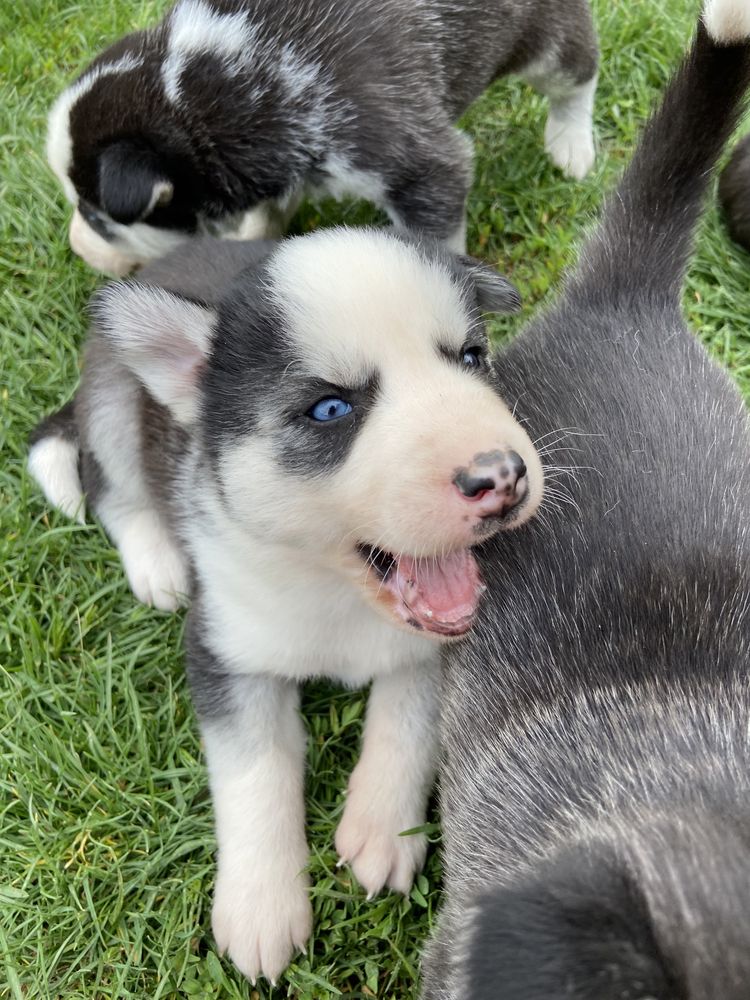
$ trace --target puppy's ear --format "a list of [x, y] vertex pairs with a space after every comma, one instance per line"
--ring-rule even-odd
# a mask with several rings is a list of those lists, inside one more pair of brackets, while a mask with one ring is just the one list
[[149, 215], [156, 206], [168, 204], [173, 196], [173, 185], [160, 164], [158, 156], [151, 150], [124, 141], [111, 144], [99, 155], [98, 162], [99, 197], [101, 208], [117, 223], [130, 224]]
[[181, 424], [193, 423], [198, 415], [199, 379], [209, 353], [216, 315], [213, 311], [192, 301], [157, 288], [132, 282], [110, 284], [95, 297], [91, 309], [96, 327], [111, 345], [120, 361], [131, 370], [156, 400], [166, 406]]
[[465, 269], [468, 278], [475, 290], [478, 307], [483, 312], [492, 313], [505, 312], [503, 313], [516, 312], [520, 308], [521, 300], [518, 290], [510, 281], [485, 262], [467, 255], [460, 255], [459, 260]]

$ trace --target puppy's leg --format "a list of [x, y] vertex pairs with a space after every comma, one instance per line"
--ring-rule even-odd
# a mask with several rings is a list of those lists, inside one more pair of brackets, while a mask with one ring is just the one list
[[293, 192], [280, 199], [263, 202], [246, 212], [241, 216], [237, 227], [228, 231], [224, 234], [225, 238], [241, 240], [264, 239], [276, 239], [284, 235], [291, 219], [302, 201], [302, 192]]
[[188, 589], [188, 575], [185, 559], [160, 513], [152, 506], [148, 495], [122, 497], [110, 490], [97, 500], [96, 511], [110, 537], [118, 548], [129, 584], [136, 598], [144, 604], [172, 612], [185, 603]]
[[456, 253], [464, 253], [466, 249], [466, 225], [465, 206], [473, 175], [473, 149], [470, 139], [457, 129], [448, 128], [443, 132], [433, 136], [429, 148], [424, 143], [414, 154], [413, 160], [399, 178], [390, 185], [384, 205], [392, 222], [398, 227], [437, 237]]
[[433, 782], [437, 755], [437, 687], [439, 683], [439, 664], [433, 663], [425, 666], [400, 670], [374, 681], [369, 702], [361, 757], [351, 776], [344, 813], [336, 834], [335, 843], [341, 860], [350, 863], [355, 876], [371, 897], [386, 885], [403, 893], [408, 893], [415, 874], [423, 865], [427, 844], [425, 835], [398, 836], [404, 831], [423, 825], [428, 795]]
[[188, 589], [188, 575], [186, 559], [154, 497], [147, 481], [146, 456], [142, 447], [143, 393], [132, 375], [93, 348], [88, 351], [87, 377], [81, 387], [77, 401], [77, 415], [83, 427], [83, 451], [84, 485], [91, 505], [118, 549], [133, 593], [143, 603], [165, 610], [174, 610], [184, 602]]
[[188, 667], [193, 695], [200, 720], [214, 808], [218, 849], [218, 866], [212, 915], [213, 932], [220, 951], [227, 952], [238, 969], [253, 982], [261, 974], [274, 981], [304, 945], [312, 929], [312, 912], [304, 869], [309, 858], [304, 829], [303, 781], [304, 777], [305, 733], [298, 710], [299, 696], [296, 684], [266, 675], [229, 675], [193, 634], [188, 641]]
[[536, 89], [549, 98], [550, 109], [545, 130], [545, 148], [553, 162], [567, 175], [580, 180], [590, 171], [595, 159], [592, 116], [597, 80], [597, 46], [589, 9], [587, 3], [581, 3], [577, 22], [568, 25], [568, 34], [556, 40], [554, 47], [523, 70], [520, 74]]

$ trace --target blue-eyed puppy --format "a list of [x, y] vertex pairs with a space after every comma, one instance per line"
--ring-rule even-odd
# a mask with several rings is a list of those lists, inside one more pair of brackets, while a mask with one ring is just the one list
[[449, 254], [438, 244], [365, 229], [328, 231], [276, 244], [194, 241], [144, 272], [138, 282], [113, 284], [97, 297], [80, 389], [72, 407], [39, 427], [31, 450], [29, 467], [54, 505], [81, 514], [84, 495], [119, 548], [131, 586], [140, 599], [168, 608], [189, 593], [188, 670], [203, 735], [216, 818], [219, 863], [212, 922], [217, 941], [247, 976], [276, 978], [310, 931], [303, 793], [305, 735], [298, 713], [299, 681], [324, 675], [354, 686], [373, 681], [361, 758], [353, 774], [335, 845], [369, 894], [387, 885], [406, 892], [425, 854], [425, 837], [398, 835], [422, 824], [435, 764], [439, 641], [468, 631], [483, 589], [471, 546], [530, 518], [543, 496], [543, 473], [532, 443], [492, 387], [482, 311], [514, 309], [518, 296], [508, 282], [484, 264]]

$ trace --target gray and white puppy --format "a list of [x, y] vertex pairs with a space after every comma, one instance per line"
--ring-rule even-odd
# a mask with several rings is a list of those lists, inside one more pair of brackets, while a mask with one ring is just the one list
[[454, 124], [463, 111], [497, 76], [517, 72], [549, 97], [551, 106], [544, 140], [554, 162], [573, 177], [584, 177], [594, 160], [591, 119], [597, 68], [596, 42], [587, 0], [264, 0], [179, 0], [158, 26], [125, 37], [101, 54], [57, 100], [49, 119], [48, 158], [75, 210], [69, 235], [73, 249], [96, 268], [119, 275], [166, 252], [192, 232], [232, 233], [242, 239], [275, 235], [306, 189], [365, 198], [384, 208], [396, 226], [433, 235], [462, 252], [465, 244], [465, 203], [472, 176], [472, 143]]
[[710, 0], [691, 52], [675, 77], [559, 304], [516, 339], [499, 366], [499, 386], [521, 420], [547, 443], [547, 497], [562, 501], [559, 510], [545, 509], [519, 533], [490, 541], [479, 562], [488, 588], [476, 626], [464, 642], [448, 650], [442, 728], [447, 753], [441, 793], [446, 875], [444, 908], [424, 962], [424, 1000], [747, 1000], [750, 990], [750, 425], [740, 394], [684, 325], [680, 305], [682, 282], [710, 173], [737, 121], [750, 75], [750, 0]]
[[299, 682], [323, 675], [355, 687], [372, 681], [361, 759], [352, 775], [335, 846], [366, 890], [407, 889], [425, 854], [425, 837], [398, 835], [422, 824], [435, 766], [439, 641], [461, 634], [471, 625], [482, 589], [471, 547], [499, 530], [520, 525], [535, 512], [543, 491], [541, 463], [527, 435], [492, 388], [481, 310], [515, 309], [519, 298], [510, 283], [488, 267], [389, 230], [328, 230], [276, 244], [193, 241], [144, 271], [139, 282], [113, 284], [97, 297], [80, 387], [72, 407], [43, 424], [35, 435], [28, 466], [53, 503], [72, 514], [83, 509], [83, 492], [120, 550], [129, 581], [140, 599], [173, 608], [182, 591], [191, 595], [186, 663], [203, 736], [216, 817], [218, 868], [213, 914], [215, 939], [247, 976], [276, 978], [311, 931], [303, 793], [305, 736], [298, 712]]

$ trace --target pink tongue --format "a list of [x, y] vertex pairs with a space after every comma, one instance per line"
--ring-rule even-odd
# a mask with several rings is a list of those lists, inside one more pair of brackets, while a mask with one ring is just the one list
[[433, 557], [418, 559], [409, 556], [396, 557], [396, 565], [389, 575], [385, 585], [399, 600], [398, 612], [408, 621], [430, 631], [450, 635], [460, 635], [470, 627], [483, 588], [475, 559], [469, 550], [459, 550], [441, 558]]

